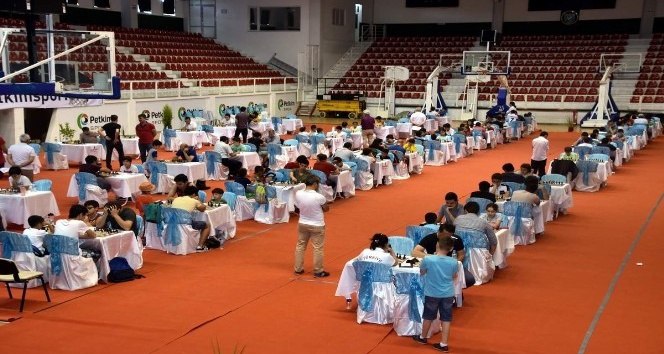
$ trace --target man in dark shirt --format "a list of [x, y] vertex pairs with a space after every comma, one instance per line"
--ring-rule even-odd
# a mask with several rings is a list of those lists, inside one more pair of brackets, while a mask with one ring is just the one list
[[186, 144], [181, 144], [179, 150], [175, 153], [174, 160], [180, 161], [183, 162], [199, 162], [198, 160], [198, 156], [194, 147], [192, 145], [191, 147]]
[[[413, 250], [411, 255], [415, 257], [421, 258], [427, 255], [431, 255], [435, 254], [438, 240], [445, 237], [451, 237], [454, 242], [454, 249], [446, 255], [454, 258], [455, 254], [458, 261], [463, 262], [465, 255], [465, 247], [461, 238], [455, 235], [455, 226], [450, 224], [445, 224], [440, 226], [438, 232], [430, 234], [421, 239], [419, 243]], [[475, 280], [472, 273], [464, 269], [464, 274], [467, 288], [475, 284]]]
[[128, 207], [123, 207], [119, 204], [115, 202], [108, 202], [104, 208], [104, 213], [97, 218], [96, 223], [96, 227], [107, 227], [118, 230], [131, 231], [136, 235], [138, 235], [138, 226], [136, 220], [136, 214], [134, 210]]
[[477, 191], [472, 192], [470, 196], [472, 198], [481, 198], [490, 200], [495, 203], [496, 201], [495, 194], [490, 192], [490, 189], [491, 185], [489, 182], [485, 181], [481, 181], [479, 184], [479, 190]]
[[252, 137], [248, 139], [248, 143], [253, 144], [256, 148], [258, 153], [259, 152], [263, 151], [267, 151], [267, 147], [264, 142], [262, 138], [262, 136], [260, 132], [253, 132]]
[[111, 187], [110, 182], [106, 181], [104, 177], [99, 174], [104, 173], [110, 173], [111, 171], [110, 169], [102, 167], [99, 163], [97, 157], [92, 155], [88, 155], [85, 159], [85, 164], [80, 165], [79, 172], [83, 172], [92, 174], [97, 177], [97, 183], [100, 188], [110, 191]]
[[328, 157], [324, 154], [317, 154], [317, 161], [313, 164], [313, 169], [325, 173], [326, 177], [326, 184], [334, 189], [336, 189], [337, 182], [336, 177], [339, 173], [337, 167], [328, 162]]
[[236, 130], [234, 136], [236, 138], [242, 135], [242, 142], [245, 143], [247, 142], [248, 131], [249, 123], [251, 119], [249, 115], [246, 112], [246, 107], [240, 107], [240, 113], [235, 116]]
[[615, 162], [616, 153], [617, 149], [616, 146], [613, 145], [609, 143], [609, 138], [606, 137], [601, 139], [601, 143], [597, 144], [598, 147], [606, 147], [610, 149], [610, 154], [609, 154], [611, 161]]
[[147, 116], [142, 113], [138, 115], [139, 122], [136, 126], [136, 135], [139, 139], [138, 142], [141, 160], [143, 163], [146, 162], [147, 152], [153, 148], [152, 144], [156, 136], [156, 130], [155, 126], [151, 123], [147, 121]]
[[361, 120], [362, 136], [365, 141], [365, 146], [369, 146], [373, 142], [374, 136], [374, 132], [375, 122], [374, 118], [370, 115], [370, 111], [365, 109]]
[[503, 172], [503, 178], [502, 182], [504, 182], [525, 183], [525, 177], [514, 172], [515, 170], [514, 166], [510, 163], [507, 163], [502, 166]]
[[458, 197], [456, 193], [452, 192], [448, 192], [445, 196], [445, 204], [442, 205], [438, 213], [437, 223], [454, 224], [456, 217], [464, 213], [463, 205], [458, 202]]
[[120, 139], [121, 131], [121, 125], [117, 123], [118, 119], [118, 115], [111, 115], [110, 118], [111, 122], [104, 125], [100, 128], [105, 132], [106, 150], [106, 166], [108, 169], [112, 169], [111, 161], [113, 149], [117, 150], [119, 161], [124, 161], [124, 156], [123, 147]]

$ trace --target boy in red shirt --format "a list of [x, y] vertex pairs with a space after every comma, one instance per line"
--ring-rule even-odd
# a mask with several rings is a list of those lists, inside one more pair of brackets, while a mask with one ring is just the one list
[[312, 168], [319, 171], [325, 173], [326, 177], [326, 184], [335, 190], [337, 182], [336, 177], [339, 173], [338, 168], [332, 164], [327, 161], [327, 155], [323, 154], [317, 154], [317, 160], [314, 164]]

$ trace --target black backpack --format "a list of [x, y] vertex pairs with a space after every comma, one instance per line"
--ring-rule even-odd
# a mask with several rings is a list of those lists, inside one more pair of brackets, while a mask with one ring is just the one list
[[121, 257], [115, 257], [109, 261], [110, 271], [107, 277], [108, 282], [117, 283], [129, 281], [133, 281], [135, 279], [142, 278], [143, 276], [136, 274], [129, 264], [125, 258]]

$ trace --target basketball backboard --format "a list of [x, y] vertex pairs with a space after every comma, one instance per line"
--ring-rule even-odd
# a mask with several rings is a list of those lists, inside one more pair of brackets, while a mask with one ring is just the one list
[[0, 94], [20, 94], [53, 95], [75, 98], [120, 98], [119, 79], [115, 78], [115, 46], [114, 33], [100, 31], [50, 30], [36, 29], [35, 50], [30, 57], [27, 32], [20, 28], [0, 28], [0, 59], [2, 63], [2, 73], [0, 73]]
[[464, 51], [463, 54], [461, 70], [461, 74], [466, 75], [508, 75], [510, 71], [510, 51]]
[[607, 68], [613, 68], [613, 72], [639, 73], [641, 69], [642, 59], [642, 55], [638, 53], [623, 53], [619, 54], [611, 53], [606, 53], [600, 55], [600, 61], [599, 72], [605, 72]]

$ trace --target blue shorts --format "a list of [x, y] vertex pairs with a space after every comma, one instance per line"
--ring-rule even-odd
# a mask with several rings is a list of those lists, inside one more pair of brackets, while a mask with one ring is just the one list
[[206, 228], [207, 224], [205, 221], [192, 221], [192, 223], [191, 225], [193, 229], [198, 230], [202, 230]]
[[451, 322], [452, 318], [452, 313], [453, 301], [454, 297], [438, 298], [433, 297], [425, 296], [424, 303], [424, 309], [422, 318], [426, 320], [435, 320], [437, 316], [437, 311], [440, 316], [440, 320], [444, 322]]

